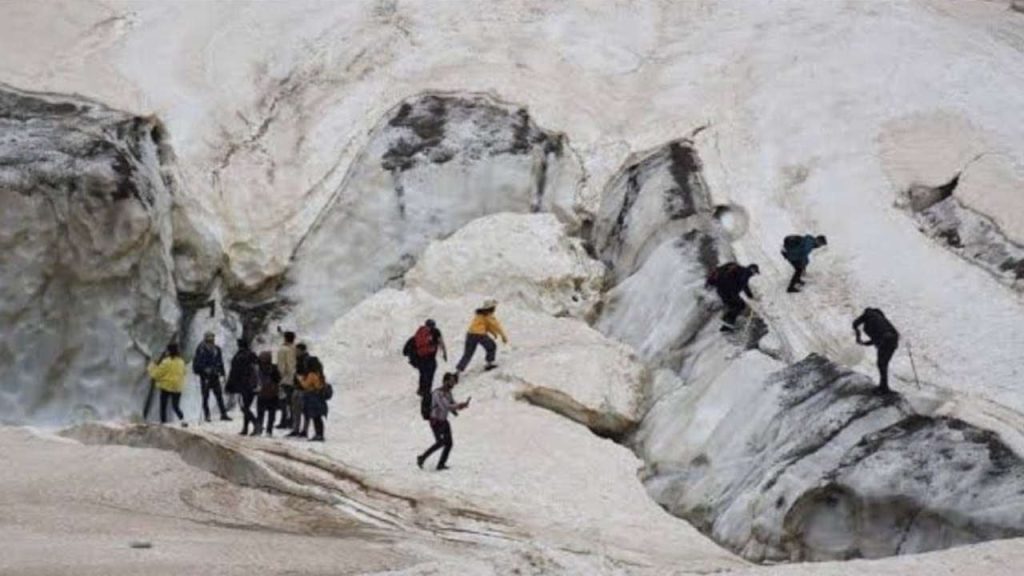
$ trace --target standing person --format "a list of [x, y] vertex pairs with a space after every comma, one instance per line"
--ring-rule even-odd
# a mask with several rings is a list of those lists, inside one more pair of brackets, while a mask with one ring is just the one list
[[215, 343], [215, 335], [211, 332], [206, 332], [203, 341], [197, 347], [193, 360], [193, 372], [200, 377], [202, 404], [205, 422], [211, 422], [209, 403], [209, 398], [211, 391], [216, 399], [221, 421], [231, 421], [227, 414], [222, 391], [221, 380], [225, 375], [225, 370], [221, 348]]
[[440, 348], [444, 361], [448, 361], [446, 346], [441, 332], [437, 327], [434, 320], [428, 319], [407, 342], [404, 351], [410, 362], [419, 372], [418, 394], [421, 398], [421, 415], [424, 420], [429, 419], [433, 382], [437, 367], [437, 353]]
[[[304, 414], [307, 420], [307, 427], [309, 420], [313, 423], [315, 434], [309, 441], [324, 442], [324, 419], [327, 415], [328, 409], [327, 403], [328, 395], [328, 387], [321, 362], [316, 357], [310, 357], [308, 361], [308, 370], [301, 380], [303, 392], [303, 402]], [[302, 435], [306, 436], [306, 430]]]
[[280, 407], [281, 411], [281, 421], [277, 428], [290, 428], [292, 424], [292, 415], [290, 409], [292, 398], [295, 388], [295, 384], [297, 353], [295, 345], [296, 333], [289, 331], [283, 333], [284, 342], [277, 352], [277, 367], [281, 375], [282, 394]]
[[183, 427], [188, 427], [180, 407], [180, 399], [184, 386], [186, 371], [185, 363], [180, 354], [179, 346], [175, 343], [171, 343], [167, 347], [165, 352], [157, 363], [151, 363], [148, 367], [149, 376], [155, 381], [155, 385], [160, 391], [160, 420], [162, 424], [167, 424], [167, 417], [166, 413], [168, 401]]
[[743, 293], [750, 299], [756, 299], [750, 289], [749, 282], [753, 276], [759, 274], [759, 267], [755, 264], [742, 266], [735, 262], [730, 262], [717, 267], [708, 277], [705, 286], [715, 288], [725, 307], [725, 311], [723, 315], [723, 325], [719, 331], [726, 332], [732, 332], [735, 328], [736, 319], [747, 309], [747, 304], [739, 294]]
[[814, 236], [810, 235], [792, 235], [784, 237], [782, 254], [787, 261], [793, 266], [794, 272], [787, 289], [787, 293], [796, 293], [803, 284], [802, 276], [808, 266], [810, 253], [814, 250], [827, 245], [827, 238], [823, 235]]
[[[880, 378], [878, 392], [888, 394], [891, 390], [888, 385], [888, 365], [899, 345], [899, 334], [880, 309], [868, 307], [852, 324], [857, 343], [866, 346], [875, 346], [877, 351], [877, 362]], [[860, 331], [861, 325], [870, 340], [863, 342]]]
[[252, 410], [252, 406], [258, 385], [258, 377], [257, 370], [258, 358], [251, 350], [248, 342], [244, 339], [239, 339], [237, 352], [232, 359], [226, 388], [229, 393], [240, 395], [240, 407], [243, 414], [243, 428], [240, 435], [248, 435], [250, 423], [255, 429], [257, 425], [255, 416]]
[[482, 345], [486, 352], [486, 371], [496, 368], [495, 360], [497, 346], [492, 336], [500, 336], [504, 344], [508, 344], [508, 339], [500, 323], [495, 316], [495, 312], [497, 304], [496, 300], [489, 299], [484, 302], [482, 307], [475, 311], [475, 315], [469, 326], [465, 344], [464, 354], [457, 366], [457, 372], [464, 372], [471, 360], [478, 345]]
[[295, 382], [291, 401], [292, 431], [286, 436], [291, 437], [306, 437], [308, 433], [309, 422], [304, 420], [304, 390], [302, 384], [302, 380], [309, 372], [309, 362], [311, 358], [306, 343], [299, 343], [296, 347], [296, 371], [294, 381]]
[[278, 367], [273, 364], [273, 359], [271, 351], [264, 351], [259, 355], [257, 372], [259, 385], [257, 392], [257, 412], [256, 425], [252, 435], [259, 436], [265, 430], [268, 437], [272, 437], [275, 423], [275, 415], [278, 408], [282, 377]]
[[432, 405], [430, 421], [430, 426], [435, 438], [435, 443], [416, 459], [418, 467], [422, 468], [425, 461], [437, 450], [443, 450], [437, 466], [437, 470], [448, 470], [447, 461], [453, 446], [453, 441], [451, 429], [448, 419], [449, 414], [458, 416], [458, 411], [468, 408], [471, 398], [462, 403], [455, 403], [452, 394], [453, 388], [457, 385], [459, 378], [458, 373], [446, 373], [443, 378], [442, 387], [432, 392]]

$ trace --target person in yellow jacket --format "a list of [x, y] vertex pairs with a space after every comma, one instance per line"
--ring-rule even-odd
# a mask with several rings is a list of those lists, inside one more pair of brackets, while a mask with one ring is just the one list
[[185, 362], [182, 358], [177, 344], [171, 342], [158, 363], [151, 363], [148, 367], [149, 376], [154, 380], [156, 386], [160, 391], [160, 420], [162, 424], [167, 423], [166, 409], [169, 400], [175, 414], [182, 423], [182, 427], [188, 427], [184, 420], [184, 416], [180, 408], [180, 399], [184, 387], [186, 372]]
[[495, 312], [497, 304], [496, 300], [490, 299], [485, 301], [481, 307], [475, 311], [475, 315], [470, 324], [466, 338], [464, 353], [462, 358], [457, 365], [457, 372], [464, 372], [471, 360], [478, 345], [482, 345], [486, 352], [486, 371], [498, 367], [495, 363], [497, 345], [492, 336], [499, 336], [504, 344], [508, 344], [508, 339], [499, 321], [495, 316]]

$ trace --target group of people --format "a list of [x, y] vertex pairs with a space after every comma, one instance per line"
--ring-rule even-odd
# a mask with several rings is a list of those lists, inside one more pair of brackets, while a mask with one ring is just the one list
[[[750, 290], [749, 281], [760, 272], [758, 264], [741, 265], [735, 262], [728, 262], [717, 267], [707, 277], [705, 287], [714, 287], [724, 306], [722, 332], [734, 332], [739, 316], [753, 313], [742, 296], [753, 300], [757, 299]], [[879, 393], [891, 393], [888, 383], [888, 366], [899, 344], [899, 333], [881, 310], [869, 307], [852, 323], [857, 343], [866, 346], [874, 346], [877, 351], [877, 364], [879, 372]], [[820, 235], [792, 235], [784, 238], [781, 254], [795, 270], [787, 287], [787, 293], [797, 293], [804, 284], [803, 277], [810, 260], [810, 254], [816, 249], [827, 245], [827, 237]], [[861, 327], [869, 339], [862, 339]]]
[[[329, 400], [333, 393], [333, 387], [327, 383], [321, 360], [309, 354], [306, 344], [296, 342], [295, 332], [283, 332], [283, 343], [274, 355], [270, 350], [255, 354], [247, 340], [237, 340], [238, 349], [230, 363], [230, 370], [226, 372], [222, 351], [213, 333], [208, 332], [196, 349], [192, 364], [193, 372], [199, 377], [204, 421], [211, 422], [210, 395], [215, 398], [221, 421], [231, 421], [223, 393], [236, 395], [243, 420], [241, 435], [272, 436], [275, 428], [289, 430], [288, 437], [308, 438], [312, 441], [323, 442]], [[158, 361], [150, 365], [148, 371], [154, 385], [160, 392], [160, 422], [168, 422], [167, 407], [171, 408], [184, 427], [188, 427], [179, 404], [186, 377], [186, 362], [181, 356], [178, 344], [172, 342]], [[314, 429], [313, 437], [309, 438], [310, 422]]]
[[497, 305], [496, 300], [488, 299], [476, 311], [467, 331], [463, 355], [456, 366], [456, 371], [443, 374], [441, 387], [433, 390], [433, 383], [437, 368], [437, 354], [441, 351], [444, 361], [448, 361], [447, 348], [442, 334], [435, 321], [429, 318], [406, 342], [402, 352], [419, 374], [418, 391], [422, 419], [428, 421], [435, 440], [434, 444], [416, 458], [417, 465], [422, 468], [426, 460], [437, 451], [442, 450], [436, 469], [447, 470], [447, 462], [453, 446], [453, 439], [448, 416], [457, 416], [459, 411], [469, 407], [470, 399], [460, 403], [454, 400], [452, 391], [459, 381], [461, 375], [468, 367], [478, 347], [483, 347], [485, 351], [485, 371], [497, 368], [496, 359], [497, 344], [494, 337], [500, 337], [504, 344], [508, 344], [508, 338], [495, 314]]

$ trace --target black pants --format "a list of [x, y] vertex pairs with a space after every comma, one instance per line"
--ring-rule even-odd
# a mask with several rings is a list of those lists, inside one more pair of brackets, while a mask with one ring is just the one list
[[422, 454], [420, 458], [425, 460], [438, 450], [443, 449], [440, 459], [438, 463], [438, 469], [445, 466], [453, 446], [452, 434], [450, 424], [446, 421], [431, 420], [430, 425], [435, 438], [435, 444]]
[[281, 420], [277, 427], [281, 428], [291, 428], [291, 407], [292, 397], [294, 393], [294, 386], [284, 386], [285, 397], [284, 400], [279, 402], [278, 408], [281, 414]]
[[431, 393], [434, 379], [437, 368], [437, 363], [436, 358], [419, 359], [416, 366], [419, 373], [418, 395], [421, 397], [421, 414], [424, 419], [429, 419], [431, 406]]
[[173, 410], [179, 420], [184, 422], [184, 417], [180, 407], [180, 403], [181, 393], [169, 392], [164, 390], [160, 390], [160, 419], [161, 423], [166, 423], [167, 421], [166, 411], [169, 399]]
[[898, 346], [898, 334], [888, 334], [876, 340], [874, 343], [877, 349], [877, 363], [880, 377], [879, 388], [884, 391], [889, 391], [888, 380], [888, 366]]
[[275, 417], [278, 406], [278, 398], [257, 398], [257, 408], [256, 429], [259, 434], [266, 430], [267, 436], [272, 436], [275, 423]]
[[204, 375], [200, 377], [201, 385], [202, 404], [205, 420], [210, 422], [209, 396], [212, 391], [222, 418], [227, 418], [227, 410], [225, 406], [219, 375]]
[[245, 391], [240, 394], [241, 397], [240, 406], [243, 416], [243, 425], [242, 434], [248, 434], [250, 423], [254, 429], [258, 429], [256, 417], [252, 410], [252, 405], [255, 398], [255, 394], [254, 391]]
[[[324, 418], [321, 416], [317, 416], [312, 418], [314, 428], [315, 436], [313, 437], [323, 439], [324, 437]], [[308, 417], [307, 419], [306, 427], [308, 428]], [[302, 435], [306, 435], [305, 431]]]
[[464, 353], [457, 366], [457, 370], [461, 372], [465, 371], [473, 356], [478, 345], [482, 345], [486, 352], [486, 361], [490, 364], [495, 361], [497, 346], [495, 342], [489, 335], [471, 334], [467, 334], [466, 337]]
[[730, 326], [734, 326], [738, 317], [748, 308], [743, 299], [737, 294], [719, 293], [725, 307], [725, 311], [723, 315], [723, 322]]
[[788, 286], [788, 290], [793, 290], [797, 289], [799, 284], [802, 284], [802, 276], [806, 269], [808, 262], [795, 262], [789, 259], [789, 263], [794, 267], [794, 272], [792, 277]]

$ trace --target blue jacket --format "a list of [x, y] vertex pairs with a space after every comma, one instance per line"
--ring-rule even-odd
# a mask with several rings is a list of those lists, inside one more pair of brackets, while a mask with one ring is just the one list
[[211, 346], [203, 342], [197, 348], [193, 360], [193, 372], [198, 375], [203, 376], [217, 376], [224, 377], [225, 371], [221, 348], [215, 345]]
[[817, 247], [817, 242], [815, 237], [811, 235], [804, 235], [800, 240], [800, 242], [793, 247], [788, 249], [784, 248], [781, 253], [787, 260], [795, 264], [802, 264], [806, 265], [809, 261], [809, 255]]

